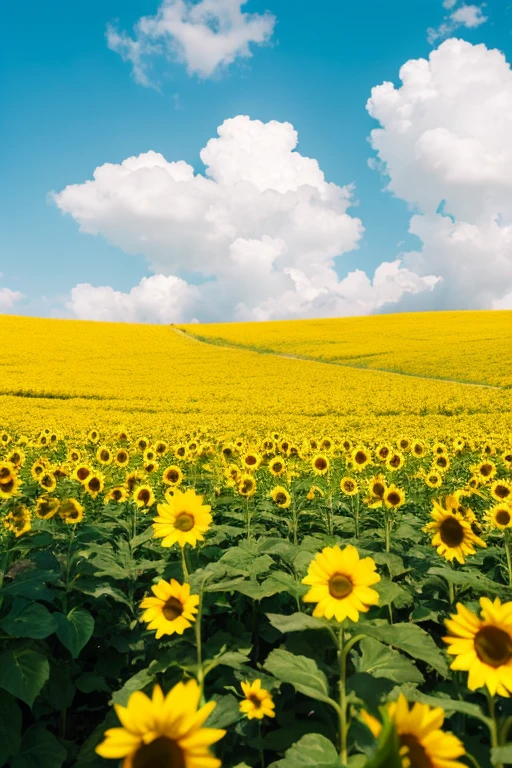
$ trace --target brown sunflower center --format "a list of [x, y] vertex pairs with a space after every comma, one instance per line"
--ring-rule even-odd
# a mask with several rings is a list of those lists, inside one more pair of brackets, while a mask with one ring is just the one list
[[418, 740], [416, 736], [412, 734], [400, 734], [400, 741], [401, 745], [407, 747], [407, 756], [410, 762], [410, 768], [433, 768], [434, 764], [423, 746]]
[[117, 460], [122, 463], [124, 463], [127, 459], [127, 454], [123, 451], [122, 451], [117, 454]]
[[511, 517], [511, 513], [507, 510], [503, 509], [499, 509], [496, 515], [495, 520], [498, 525], [506, 526], [510, 523]]
[[442, 542], [449, 547], [456, 547], [460, 545], [464, 538], [464, 529], [460, 522], [454, 517], [447, 517], [441, 524], [439, 530]]
[[110, 453], [106, 450], [102, 450], [100, 454], [100, 457], [102, 461], [108, 461], [110, 457]]
[[474, 645], [477, 655], [482, 662], [494, 668], [497, 668], [507, 663], [512, 657], [512, 639], [508, 633], [498, 627], [492, 626], [484, 626], [476, 635], [474, 641]]
[[172, 469], [168, 471], [167, 476], [168, 480], [173, 483], [176, 483], [179, 479], [179, 473], [176, 469]]
[[510, 488], [501, 484], [498, 484], [495, 489], [495, 495], [502, 499], [507, 498], [510, 494], [511, 493]]
[[150, 497], [150, 493], [148, 489], [141, 489], [138, 494], [138, 499], [145, 504], [149, 503]]
[[10, 476], [10, 471], [7, 467], [3, 467], [1, 468], [0, 469], [0, 479], [9, 478]]
[[95, 492], [100, 490], [101, 484], [99, 478], [93, 477], [89, 482], [88, 486], [91, 491]]
[[362, 451], [358, 451], [355, 455], [354, 459], [356, 463], [360, 465], [365, 463], [367, 459], [366, 454]]
[[177, 515], [174, 524], [175, 528], [183, 532], [187, 532], [191, 530], [194, 526], [194, 516], [186, 512], [182, 512]]
[[373, 495], [379, 497], [377, 498], [382, 498], [384, 494], [385, 490], [384, 486], [381, 482], [377, 482], [373, 484], [372, 491]]
[[436, 462], [438, 466], [442, 467], [446, 467], [447, 465], [447, 461], [446, 457], [442, 456], [439, 456]]
[[250, 466], [255, 465], [257, 460], [255, 456], [251, 455], [248, 455], [245, 460], [246, 464]]
[[325, 470], [327, 467], [327, 463], [325, 459], [323, 458], [317, 458], [315, 461], [315, 468], [321, 471]]
[[328, 584], [329, 586], [329, 592], [332, 597], [336, 599], [344, 599], [353, 592], [353, 583], [344, 575], [336, 572], [329, 580]]
[[166, 602], [162, 608], [162, 612], [166, 620], [173, 621], [177, 618], [182, 614], [184, 609], [182, 603], [178, 599], [174, 597], [170, 597]]
[[492, 471], [492, 466], [489, 464], [482, 464], [480, 468], [480, 474], [486, 477], [490, 475]]
[[390, 463], [391, 466], [395, 468], [399, 466], [400, 464], [400, 458], [399, 456], [395, 454], [391, 459], [389, 463]]
[[351, 492], [353, 491], [355, 487], [355, 483], [354, 482], [350, 480], [346, 480], [345, 482], [344, 480], [344, 488], [347, 492]]
[[286, 503], [287, 499], [287, 498], [286, 494], [282, 492], [278, 492], [275, 496], [275, 502], [278, 504], [282, 504]]
[[153, 741], [149, 744], [139, 747], [132, 760], [132, 768], [186, 768], [185, 754], [176, 741], [162, 736]]
[[86, 479], [89, 475], [90, 474], [90, 470], [86, 467], [82, 467], [77, 470], [77, 475], [78, 479], [82, 481]]
[[282, 471], [283, 466], [282, 463], [278, 462], [276, 462], [273, 464], [273, 468], [274, 472], [278, 473]]
[[262, 705], [261, 699], [257, 696], [258, 695], [253, 693], [248, 696], [247, 699], [253, 704], [256, 709], [260, 709]]
[[387, 499], [388, 503], [389, 503], [393, 506], [399, 505], [400, 501], [400, 496], [397, 492], [393, 491], [388, 494]]

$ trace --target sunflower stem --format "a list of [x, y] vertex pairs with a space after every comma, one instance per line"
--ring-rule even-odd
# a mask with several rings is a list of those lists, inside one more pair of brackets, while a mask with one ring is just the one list
[[508, 530], [505, 533], [505, 549], [507, 561], [508, 576], [509, 582], [509, 586], [512, 587], [512, 561], [510, 549], [510, 536]]
[[[495, 700], [494, 695], [488, 694], [489, 710], [491, 721], [489, 728], [490, 732], [491, 744], [492, 749], [499, 747], [499, 736], [498, 723], [496, 715], [495, 706]], [[503, 763], [501, 762], [494, 763], [495, 768], [503, 768]]]
[[261, 720], [258, 720], [258, 742], [260, 762], [261, 768], [265, 768], [264, 753], [262, 737], [262, 724]]
[[385, 549], [386, 553], [389, 553], [390, 551], [391, 538], [390, 533], [391, 533], [390, 526], [389, 517], [387, 513], [386, 512], [385, 519]]
[[185, 546], [181, 547], [182, 562], [182, 566], [183, 576], [184, 582], [187, 582], [189, 578], [189, 572], [187, 566], [185, 551]]
[[204, 580], [203, 580], [200, 590], [200, 597], [195, 625], [195, 632], [197, 656], [197, 679], [200, 690], [200, 706], [204, 706], [204, 670], [202, 658], [202, 637], [201, 626], [202, 620]]
[[455, 590], [454, 585], [452, 581], [448, 581], [448, 583], [449, 601], [451, 606], [454, 606], [455, 602]]
[[338, 652], [340, 667], [339, 697], [340, 711], [339, 717], [340, 721], [340, 757], [343, 764], [346, 764], [348, 755], [347, 750], [347, 720], [346, 685], [346, 655], [344, 652], [344, 632], [343, 627], [340, 627], [338, 641]]
[[251, 537], [251, 515], [249, 507], [249, 500], [246, 496], [246, 514], [247, 536], [247, 540], [250, 541]]
[[354, 520], [355, 526], [355, 538], [358, 539], [360, 534], [359, 527], [359, 495], [357, 494], [353, 499]]

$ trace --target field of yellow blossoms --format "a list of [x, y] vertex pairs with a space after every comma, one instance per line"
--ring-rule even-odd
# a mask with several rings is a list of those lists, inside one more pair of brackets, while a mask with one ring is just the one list
[[3, 346], [0, 381], [0, 768], [108, 768], [343, 768], [499, 768], [512, 762], [512, 313], [463, 312], [282, 323], [173, 327], [0, 317]]

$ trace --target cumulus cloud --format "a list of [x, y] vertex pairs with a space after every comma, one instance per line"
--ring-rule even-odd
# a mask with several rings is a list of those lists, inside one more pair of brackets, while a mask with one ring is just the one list
[[475, 28], [486, 22], [487, 18], [484, 14], [483, 10], [485, 4], [480, 6], [463, 4], [459, 7], [455, 8], [457, 4], [458, 0], [446, 0], [443, 4], [444, 8], [450, 10], [456, 8], [449, 15], [445, 16], [439, 27], [435, 28], [428, 28], [427, 33], [428, 43], [433, 44], [440, 39], [447, 37], [462, 27], [469, 28]]
[[[0, 287], [0, 312], [8, 312], [13, 306], [17, 302], [24, 298], [24, 294], [18, 291], [14, 291], [6, 287]], [[2, 274], [0, 272], [0, 278], [2, 278]]]
[[263, 45], [271, 39], [276, 19], [269, 11], [262, 14], [242, 12], [247, 0], [200, 0], [196, 2], [189, 0], [163, 0], [155, 15], [141, 17], [135, 25], [133, 37], [111, 25], [107, 27], [107, 43], [110, 48], [120, 54], [124, 61], [131, 61], [134, 79], [143, 86], [155, 85], [150, 76], [151, 65], [157, 56], [184, 64], [189, 73], [206, 79], [238, 59], [252, 56], [251, 45]]
[[[423, 241], [422, 251], [403, 254], [404, 265], [420, 275], [434, 273], [444, 279], [435, 289], [432, 300], [447, 308], [491, 308], [512, 290], [512, 85], [512, 71], [503, 54], [484, 45], [472, 45], [462, 40], [450, 39], [433, 51], [428, 59], [409, 60], [400, 70], [401, 87], [388, 82], [374, 88], [367, 104], [368, 111], [381, 125], [371, 132], [371, 142], [378, 155], [374, 165], [389, 178], [386, 189], [407, 202], [415, 211], [410, 223], [410, 231]], [[446, 201], [446, 207], [454, 218], [435, 214], [442, 199]]]
[[[61, 211], [71, 214], [83, 232], [102, 235], [128, 253], [144, 255], [154, 276], [151, 280], [188, 276], [190, 294], [182, 281], [171, 288], [186, 299], [179, 309], [181, 318], [193, 317], [203, 321], [361, 313], [397, 300], [403, 294], [432, 290], [436, 279], [430, 275], [416, 276], [396, 262], [380, 266], [372, 280], [358, 270], [340, 282], [335, 269], [338, 256], [356, 248], [364, 230], [361, 221], [347, 212], [353, 202], [351, 185], [343, 187], [326, 181], [316, 159], [302, 156], [296, 149], [298, 138], [292, 124], [273, 121], [265, 123], [242, 116], [226, 120], [199, 154], [206, 167], [205, 174], [195, 174], [193, 168], [183, 161], [168, 161], [160, 154], [151, 151], [125, 160], [120, 164], [106, 164], [96, 169], [93, 180], [69, 186], [53, 197]], [[142, 311], [140, 302], [107, 288], [80, 287], [74, 294], [69, 307], [81, 317], [165, 320], [159, 311], [149, 317], [150, 299]], [[161, 283], [144, 283], [146, 296]], [[355, 285], [363, 292], [356, 296]]]

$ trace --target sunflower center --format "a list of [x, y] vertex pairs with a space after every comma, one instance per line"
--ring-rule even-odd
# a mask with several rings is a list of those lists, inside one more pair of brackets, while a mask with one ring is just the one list
[[256, 457], [252, 455], [250, 455], [246, 457], [246, 464], [250, 466], [256, 464]]
[[346, 480], [344, 483], [344, 487], [346, 491], [351, 492], [354, 490], [355, 486], [354, 482], [350, 480]]
[[510, 494], [510, 489], [503, 485], [499, 484], [495, 489], [495, 495], [502, 499], [507, 498]]
[[400, 457], [396, 455], [394, 455], [390, 461], [390, 465], [395, 468], [399, 466], [400, 464]]
[[162, 608], [162, 612], [166, 620], [173, 621], [177, 618], [182, 614], [184, 609], [182, 603], [178, 599], [174, 597], [170, 597], [166, 602]]
[[148, 503], [150, 498], [150, 494], [148, 490], [147, 489], [143, 489], [139, 491], [138, 495], [138, 499], [144, 503], [144, 505]]
[[508, 633], [498, 627], [492, 626], [484, 626], [476, 635], [474, 641], [475, 650], [480, 660], [484, 663], [494, 668], [497, 668], [507, 663], [512, 657], [512, 640]]
[[327, 468], [327, 464], [326, 460], [322, 458], [318, 458], [315, 462], [315, 467], [319, 470], [324, 470]]
[[275, 462], [273, 466], [273, 470], [277, 473], [281, 472], [283, 465], [279, 462]]
[[275, 497], [275, 500], [277, 504], [284, 504], [287, 500], [287, 499], [286, 495], [282, 492], [278, 492]]
[[486, 477], [490, 475], [492, 471], [492, 466], [489, 464], [483, 464], [480, 469], [480, 473], [485, 477]]
[[384, 485], [379, 482], [375, 482], [373, 486], [372, 491], [373, 495], [378, 496], [376, 497], [382, 498], [384, 494], [385, 490]]
[[400, 503], [400, 495], [396, 492], [393, 491], [388, 494], [387, 499], [387, 500], [390, 504], [394, 506]]
[[100, 487], [100, 480], [97, 478], [93, 477], [90, 481], [89, 483], [89, 487], [91, 491], [99, 491]]
[[328, 584], [329, 586], [329, 592], [332, 597], [336, 599], [344, 599], [353, 592], [353, 584], [344, 574], [335, 573], [329, 580]]
[[254, 706], [256, 709], [260, 709], [262, 704], [262, 702], [259, 697], [255, 694], [250, 694], [247, 698]]
[[447, 517], [442, 523], [439, 530], [442, 542], [449, 547], [456, 547], [460, 545], [464, 538], [464, 528], [456, 518], [452, 517]]
[[366, 454], [362, 451], [358, 451], [355, 456], [355, 462], [358, 464], [364, 464], [366, 460]]
[[132, 760], [132, 768], [185, 768], [186, 764], [184, 752], [175, 741], [163, 736], [156, 739], [147, 745], [142, 745], [136, 752]]
[[183, 532], [187, 532], [191, 530], [194, 526], [194, 516], [186, 512], [182, 512], [176, 517], [174, 525], [177, 529]]
[[416, 736], [412, 734], [400, 734], [400, 739], [401, 745], [407, 747], [407, 756], [410, 762], [410, 768], [433, 768], [434, 765], [422, 744], [418, 740]]
[[177, 470], [173, 469], [168, 471], [167, 476], [168, 480], [173, 483], [176, 483], [179, 479], [179, 474]]
[[510, 523], [511, 515], [508, 511], [504, 509], [500, 509], [497, 513], [495, 518], [498, 525], [506, 526]]

